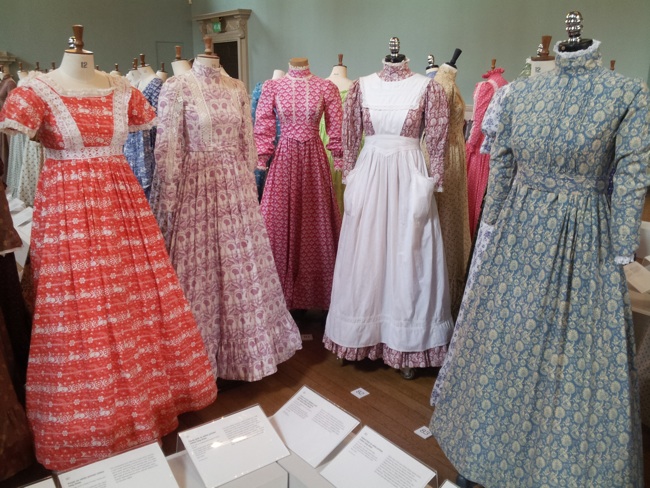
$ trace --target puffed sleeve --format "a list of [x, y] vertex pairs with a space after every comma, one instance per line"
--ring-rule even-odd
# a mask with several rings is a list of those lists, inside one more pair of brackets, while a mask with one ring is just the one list
[[131, 95], [129, 99], [128, 112], [128, 128], [129, 132], [134, 132], [151, 129], [156, 123], [156, 111], [151, 105], [140, 91], [132, 87], [130, 87]]
[[343, 174], [343, 178], [346, 178], [355, 165], [361, 147], [363, 135], [363, 118], [362, 95], [361, 88], [359, 80], [355, 80], [352, 84], [349, 90], [344, 103], [342, 134], [343, 157], [338, 166], [335, 160], [335, 168], [341, 170]]
[[240, 101], [242, 118], [239, 133], [239, 138], [240, 152], [247, 162], [248, 166], [252, 172], [257, 164], [257, 153], [253, 133], [253, 124], [252, 119], [249, 115], [251, 112], [251, 108], [248, 95], [244, 86], [243, 83], [238, 83], [238, 96]]
[[29, 138], [33, 138], [40, 128], [47, 106], [33, 90], [27, 87], [18, 87], [11, 92], [6, 100], [0, 113], [0, 131], [10, 134], [21, 133], [26, 134]]
[[646, 187], [650, 185], [649, 165], [650, 161], [650, 116], [648, 104], [648, 92], [647, 87], [639, 87], [619, 126], [616, 137], [615, 158], [616, 168], [613, 179], [613, 191], [611, 201], [611, 238], [614, 254], [618, 256], [626, 256], [631, 255], [637, 250], [639, 243], [639, 231], [641, 214], [646, 193]]
[[480, 153], [485, 154], [490, 154], [494, 141], [498, 127], [504, 99], [512, 86], [508, 84], [499, 89], [492, 98], [484, 115], [480, 129], [485, 137], [480, 148]]
[[255, 117], [254, 136], [256, 148], [258, 156], [258, 162], [257, 166], [260, 168], [266, 168], [268, 159], [273, 155], [275, 149], [276, 125], [276, 120], [274, 108], [275, 102], [274, 80], [267, 80], [263, 86], [259, 101], [257, 105]]
[[442, 86], [433, 80], [431, 80], [428, 85], [425, 94], [426, 99], [425, 112], [425, 129], [424, 140], [429, 156], [429, 168], [430, 176], [434, 182], [434, 191], [439, 192], [443, 192], [444, 178], [444, 160], [449, 122], [449, 108], [446, 94]]
[[159, 97], [158, 108], [158, 122], [155, 148], [156, 168], [152, 184], [150, 202], [153, 212], [157, 219], [166, 242], [169, 247], [169, 233], [176, 204], [176, 190], [180, 172], [180, 167], [184, 152], [184, 139], [183, 100], [181, 90], [181, 82], [176, 78], [170, 78], [163, 86]]
[[343, 157], [342, 138], [341, 132], [342, 128], [343, 110], [340, 92], [334, 83], [325, 79], [324, 100], [324, 112], [325, 126], [329, 141], [326, 148], [331, 152], [335, 167], [339, 167], [341, 163], [336, 164]]
[[502, 110], [500, 114], [499, 121], [491, 154], [490, 163], [490, 169], [487, 188], [484, 205], [482, 221], [489, 225], [495, 224], [505, 200], [512, 185], [516, 167], [511, 146], [511, 115], [508, 101], [513, 97], [505, 97], [502, 104]]

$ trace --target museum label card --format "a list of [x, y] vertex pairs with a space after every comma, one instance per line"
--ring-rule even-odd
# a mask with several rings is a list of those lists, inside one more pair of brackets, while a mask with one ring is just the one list
[[272, 418], [272, 422], [287, 446], [309, 464], [315, 468], [338, 446], [359, 423], [358, 420], [323, 397], [304, 385]]
[[435, 472], [366, 426], [359, 433], [321, 472], [322, 476], [338, 488], [425, 488], [429, 481], [435, 477]]
[[289, 455], [289, 452], [259, 405], [249, 408], [179, 434], [182, 441], [191, 459], [206, 487], [210, 488], [222, 485]]
[[358, 388], [350, 392], [359, 399], [369, 395], [369, 392], [362, 388]]
[[433, 435], [432, 433], [427, 426], [422, 426], [414, 431], [416, 434], [424, 439], [428, 439], [429, 438]]
[[141, 488], [145, 486], [150, 486], [158, 488], [179, 488], [160, 447], [156, 442], [106, 459], [95, 463], [60, 474], [58, 478], [62, 488]]
[[26, 486], [25, 488], [57, 488], [55, 483], [52, 477], [50, 477], [35, 483]]

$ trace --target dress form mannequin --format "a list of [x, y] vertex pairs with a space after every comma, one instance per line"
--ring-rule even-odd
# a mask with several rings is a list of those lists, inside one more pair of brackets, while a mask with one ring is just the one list
[[428, 63], [426, 69], [426, 75], [431, 78], [435, 77], [435, 75], [440, 67], [435, 63], [435, 58], [433, 54], [429, 54], [428, 57]]
[[156, 72], [156, 76], [163, 80], [163, 82], [167, 80], [168, 78], [168, 74], [165, 70], [165, 64], [163, 61], [161, 64], [161, 69]]
[[286, 74], [287, 73], [282, 70], [277, 69], [273, 71], [272, 79], [275, 80], [275, 79], [279, 79], [286, 75]]
[[140, 75], [138, 85], [138, 89], [143, 92], [146, 87], [152, 80], [156, 78], [156, 74], [151, 67], [151, 66], [145, 63], [145, 55], [141, 53], [140, 56], [140, 65], [137, 69]]
[[91, 88], [106, 88], [110, 87], [109, 81], [105, 75], [95, 71], [94, 54], [83, 49], [83, 25], [74, 25], [73, 28], [75, 35], [75, 48], [66, 50], [63, 55], [60, 67], [46, 74], [48, 78], [64, 88], [71, 90], [81, 90]]
[[17, 64], [19, 65], [18, 72], [17, 72], [19, 80], [23, 80], [24, 79], [28, 76], [28, 72], [23, 69], [23, 64], [24, 63], [20, 62]]
[[542, 73], [553, 70], [555, 67], [555, 56], [549, 55], [549, 48], [552, 37], [547, 35], [542, 36], [542, 41], [539, 46], [535, 57], [532, 57], [530, 62], [531, 68], [531, 78]]
[[140, 78], [140, 72], [138, 71], [138, 67], [137, 58], [133, 58], [132, 66], [130, 70], [126, 75], [127, 79], [133, 87], [137, 88], [139, 84]]
[[219, 57], [213, 54], [212, 45], [212, 39], [208, 36], [203, 37], [205, 48], [204, 53], [196, 56], [195, 62], [214, 69], [220, 69], [220, 61]]
[[190, 70], [191, 66], [189, 62], [181, 57], [181, 45], [176, 45], [175, 48], [176, 55], [175, 60], [171, 62], [172, 70], [174, 75], [178, 75], [185, 72]]
[[342, 65], [343, 54], [339, 54], [339, 63], [333, 67], [332, 71], [330, 75], [327, 79], [331, 81], [338, 87], [339, 91], [345, 91], [349, 89], [352, 85], [352, 81], [347, 76], [347, 66]]
[[122, 74], [119, 70], [119, 67], [117, 63], [115, 63], [114, 65], [114, 69], [108, 74], [115, 76], [122, 76]]

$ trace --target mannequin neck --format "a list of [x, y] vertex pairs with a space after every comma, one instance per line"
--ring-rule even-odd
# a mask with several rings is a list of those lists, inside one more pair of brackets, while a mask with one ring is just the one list
[[172, 67], [172, 70], [174, 75], [178, 75], [188, 71], [192, 68], [187, 60], [176, 60], [171, 63]]
[[76, 90], [80, 90], [92, 88], [108, 88], [110, 84], [106, 77], [95, 72], [94, 57], [92, 53], [74, 53], [64, 52], [59, 68], [47, 74], [61, 86], [67, 89]]
[[200, 55], [195, 58], [195, 62], [210, 68], [215, 69], [220, 69], [220, 62], [219, 57], [215, 56]]
[[152, 80], [156, 78], [156, 74], [153, 70], [148, 64], [144, 66], [140, 66], [137, 70], [140, 75], [138, 86], [139, 90], [143, 91], [146, 87]]
[[327, 79], [333, 82], [337, 87], [339, 91], [343, 91], [349, 89], [353, 81], [347, 77], [347, 67], [340, 65], [335, 65], [332, 70], [331, 74]]

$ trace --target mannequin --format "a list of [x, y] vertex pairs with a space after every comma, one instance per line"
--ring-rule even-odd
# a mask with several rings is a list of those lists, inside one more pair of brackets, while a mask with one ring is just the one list
[[426, 75], [431, 78], [434, 78], [439, 68], [439, 67], [435, 62], [435, 58], [433, 54], [429, 54], [428, 57], [428, 63], [426, 69]]
[[562, 52], [574, 52], [586, 49], [593, 44], [593, 39], [581, 38], [582, 24], [583, 17], [579, 11], [571, 11], [566, 15], [565, 22], [566, 28], [569, 38], [566, 40], [559, 43], [558, 50]]
[[122, 75], [123, 74], [119, 71], [119, 67], [117, 63], [114, 64], [114, 69], [108, 74], [115, 76], [121, 77]]
[[126, 75], [126, 78], [134, 88], [138, 87], [140, 79], [140, 73], [138, 70], [138, 65], [137, 58], [133, 58], [131, 69], [129, 71]]
[[555, 68], [555, 56], [549, 55], [549, 48], [552, 37], [548, 35], [542, 36], [542, 41], [538, 48], [536, 56], [530, 58], [530, 63], [531, 69], [530, 76], [533, 77], [542, 73], [550, 71]]
[[24, 70], [23, 67], [23, 63], [21, 62], [18, 63], [19, 66], [17, 74], [18, 76], [19, 81], [25, 79], [28, 75], [29, 74], [28, 71]]
[[276, 69], [273, 72], [272, 79], [274, 80], [279, 79], [286, 75], [286, 72], [282, 70]]
[[57, 84], [63, 86], [72, 91], [77, 90], [82, 90], [90, 88], [110, 88], [110, 83], [106, 76], [95, 70], [94, 56], [92, 52], [83, 49], [83, 27], [79, 25], [75, 25], [73, 29], [75, 33], [75, 48], [66, 50], [63, 55], [59, 68], [44, 75]]
[[399, 53], [400, 47], [400, 43], [399, 38], [394, 37], [389, 40], [389, 48], [390, 54], [386, 55], [384, 60], [385, 62], [396, 63], [402, 62], [406, 60], [406, 56]]
[[206, 35], [203, 39], [205, 47], [204, 53], [200, 54], [195, 57], [195, 62], [197, 62], [212, 69], [218, 70], [221, 66], [219, 57], [213, 53], [212, 38]]
[[189, 71], [192, 68], [189, 62], [181, 57], [181, 45], [175, 46], [175, 51], [176, 55], [175, 60], [171, 62], [173, 74], [176, 75]]
[[168, 74], [165, 70], [165, 64], [163, 61], [161, 64], [161, 68], [156, 72], [156, 76], [160, 78], [164, 83], [168, 78]]
[[[158, 225], [138, 184], [121, 151], [129, 130], [145, 130], [153, 125], [156, 113], [143, 96], [124, 79], [94, 70], [93, 54], [83, 49], [83, 26], [75, 25], [75, 48], [66, 51], [59, 69], [36, 77], [13, 91], [0, 112], [0, 132], [19, 131], [40, 138], [46, 156], [35, 201], [30, 250], [34, 275], [38, 277], [27, 374], [26, 404], [37, 460], [50, 470], [62, 471], [102, 459], [137, 445], [158, 441], [178, 426], [178, 414], [203, 408], [216, 399], [216, 386], [197, 327], [167, 255]], [[62, 274], [56, 268], [70, 270]]]
[[152, 80], [156, 79], [156, 74], [149, 64], [145, 64], [145, 55], [141, 53], [140, 56], [140, 64], [138, 68], [137, 68], [140, 75], [137, 88], [142, 92], [143, 92], [147, 86]]
[[339, 62], [336, 66], [335, 64], [330, 75], [327, 79], [331, 81], [336, 85], [340, 92], [346, 91], [350, 88], [352, 84], [352, 80], [347, 77], [347, 66], [342, 64], [343, 54], [339, 54]]

